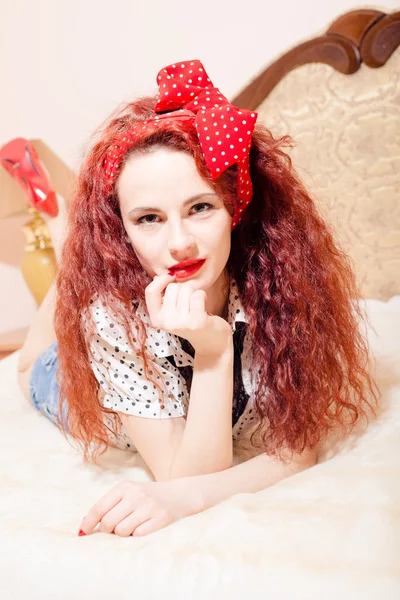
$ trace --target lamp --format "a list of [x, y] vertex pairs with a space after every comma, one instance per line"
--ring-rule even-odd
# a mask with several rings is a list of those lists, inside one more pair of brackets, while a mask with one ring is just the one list
[[[25, 237], [25, 243], [24, 254], [21, 265], [21, 270], [25, 281], [36, 302], [40, 305], [46, 294], [57, 272], [57, 264], [51, 239], [46, 223], [39, 212], [29, 204], [26, 196], [20, 187], [6, 170], [1, 167], [0, 172], [0, 219], [29, 213], [31, 217], [22, 227]], [[76, 176], [42, 140], [30, 140], [49, 174], [53, 189], [66, 199], [67, 207], [76, 185]]]

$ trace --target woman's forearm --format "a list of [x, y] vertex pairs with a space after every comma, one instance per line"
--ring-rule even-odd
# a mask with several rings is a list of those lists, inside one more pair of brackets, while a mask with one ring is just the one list
[[203, 510], [215, 505], [232, 496], [239, 493], [250, 493], [260, 491], [275, 484], [285, 478], [315, 465], [316, 461], [316, 450], [310, 450], [294, 456], [290, 464], [285, 464], [276, 458], [270, 457], [264, 453], [257, 456], [247, 461], [221, 472], [216, 472], [194, 477], [185, 478], [188, 486], [195, 489], [197, 498], [201, 500], [200, 505]]
[[231, 467], [233, 458], [232, 426], [233, 368], [233, 343], [229, 342], [226, 351], [217, 357], [212, 357], [201, 355], [195, 355], [189, 407], [184, 431], [180, 445], [175, 455], [170, 472], [170, 479], [216, 472]]

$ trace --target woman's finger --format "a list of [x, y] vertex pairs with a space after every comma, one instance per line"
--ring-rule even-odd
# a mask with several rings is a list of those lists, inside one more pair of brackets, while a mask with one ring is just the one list
[[173, 315], [176, 313], [177, 300], [179, 292], [179, 288], [180, 286], [173, 282], [167, 285], [164, 296], [162, 306], [161, 313], [163, 317]]
[[187, 284], [182, 284], [178, 286], [178, 295], [176, 303], [176, 310], [178, 315], [181, 316], [185, 315], [189, 315], [190, 309], [190, 300], [193, 293], [193, 283], [185, 283]]
[[133, 530], [132, 536], [138, 537], [147, 535], [159, 530], [167, 526], [174, 521], [166, 515], [156, 518], [152, 518], [144, 522]]
[[124, 497], [120, 502], [104, 515], [100, 522], [99, 532], [112, 533], [117, 525], [129, 516], [132, 512], [133, 508], [132, 499]]
[[124, 492], [122, 488], [117, 485], [108, 492], [92, 507], [84, 518], [81, 523], [80, 529], [87, 535], [93, 532], [96, 527], [108, 512], [110, 511], [122, 500]]
[[155, 322], [162, 308], [164, 292], [169, 283], [174, 282], [176, 276], [167, 273], [155, 277], [153, 281], [145, 288], [145, 297], [147, 306], [151, 321]]
[[133, 534], [136, 528], [151, 519], [155, 517], [157, 509], [149, 504], [146, 504], [134, 510], [131, 510], [130, 514], [115, 526], [114, 531], [115, 534], [125, 537]]
[[196, 290], [192, 295], [190, 299], [190, 313], [192, 316], [199, 315], [203, 314], [207, 312], [205, 307], [207, 296], [206, 292], [203, 290]]

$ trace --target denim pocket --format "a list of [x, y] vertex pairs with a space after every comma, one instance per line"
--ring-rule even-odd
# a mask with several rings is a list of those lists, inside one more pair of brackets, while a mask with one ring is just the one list
[[[59, 385], [57, 381], [58, 357], [58, 345], [55, 341], [51, 346], [46, 349], [38, 358], [33, 366], [30, 381], [30, 393], [32, 401], [36, 409], [47, 417], [54, 423], [58, 424], [59, 402]], [[63, 411], [63, 420], [65, 421], [67, 410], [66, 404], [64, 404]]]
[[45, 367], [48, 372], [52, 370], [53, 367], [57, 361], [58, 357], [58, 344], [59, 343], [55, 342], [50, 346], [40, 355], [39, 360], [41, 364]]

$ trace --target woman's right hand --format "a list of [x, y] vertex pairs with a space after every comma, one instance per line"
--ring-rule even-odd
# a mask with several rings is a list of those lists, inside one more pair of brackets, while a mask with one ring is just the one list
[[175, 283], [175, 275], [164, 274], [159, 276], [155, 276], [152, 282], [145, 289], [146, 302], [153, 327], [159, 328], [186, 339], [191, 343], [197, 354], [208, 356], [218, 356], [233, 348], [233, 340], [231, 327], [229, 323], [219, 316], [208, 313], [205, 309], [207, 295], [204, 290], [194, 290], [194, 284], [190, 281], [183, 283]]

